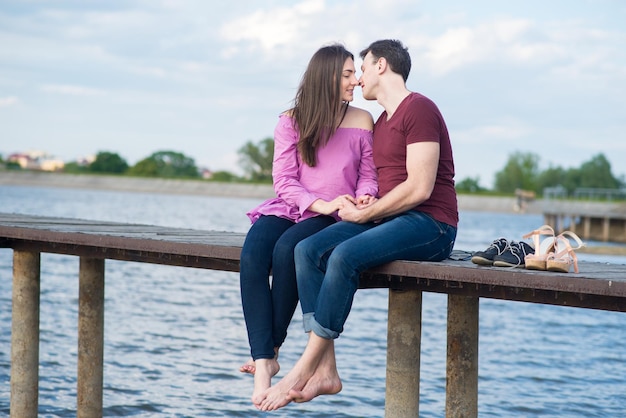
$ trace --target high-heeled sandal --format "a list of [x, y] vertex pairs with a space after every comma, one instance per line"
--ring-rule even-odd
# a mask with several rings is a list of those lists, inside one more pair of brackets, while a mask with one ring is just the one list
[[[549, 255], [546, 262], [547, 270], [557, 272], [568, 273], [572, 264], [574, 265], [574, 272], [579, 273], [575, 250], [582, 248], [585, 245], [579, 237], [574, 233], [570, 231], [565, 231], [557, 236], [555, 240], [555, 252]], [[570, 243], [570, 237], [578, 244], [577, 247], [573, 248]]]
[[535, 251], [534, 254], [529, 254], [525, 256], [525, 268], [531, 270], [546, 270], [547, 266], [547, 258], [550, 253], [554, 251], [555, 243], [555, 234], [553, 228], [548, 225], [542, 225], [541, 227], [524, 235], [523, 238], [526, 239], [532, 237]]

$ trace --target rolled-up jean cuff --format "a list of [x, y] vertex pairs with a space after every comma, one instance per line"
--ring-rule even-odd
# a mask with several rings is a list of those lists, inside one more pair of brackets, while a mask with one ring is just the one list
[[326, 328], [322, 326], [312, 317], [310, 319], [310, 327], [313, 332], [318, 336], [325, 339], [334, 339], [338, 338], [340, 334], [337, 332]]
[[311, 331], [312, 329], [312, 321], [314, 321], [314, 314], [315, 313], [312, 312], [303, 314], [303, 324], [304, 332], [307, 333]]

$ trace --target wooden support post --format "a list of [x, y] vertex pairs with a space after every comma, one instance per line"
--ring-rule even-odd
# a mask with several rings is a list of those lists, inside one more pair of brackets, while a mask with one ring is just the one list
[[40, 263], [40, 252], [30, 252], [14, 251], [13, 260], [12, 319], [11, 352], [11, 373], [10, 384], [11, 388], [10, 401], [10, 416], [16, 418], [34, 418], [38, 417], [39, 341]]
[[602, 239], [605, 243], [606, 242], [610, 241], [610, 223], [611, 221], [610, 217], [605, 217], [603, 218], [602, 231]]
[[453, 418], [466, 418], [478, 416], [478, 372], [479, 298], [456, 295], [448, 295], [448, 322], [446, 380], [446, 417]]
[[390, 289], [389, 294], [388, 323], [387, 351], [386, 388], [385, 418], [405, 417], [419, 417], [419, 395], [421, 331], [422, 295], [420, 290], [399, 291]]
[[584, 219], [583, 239], [589, 239], [591, 235], [591, 219], [589, 216], [585, 216]]
[[104, 336], [104, 259], [98, 259], [81, 257], [79, 270], [79, 307], [78, 330], [78, 364], [77, 397], [77, 418], [101, 417], [103, 412], [103, 358]]

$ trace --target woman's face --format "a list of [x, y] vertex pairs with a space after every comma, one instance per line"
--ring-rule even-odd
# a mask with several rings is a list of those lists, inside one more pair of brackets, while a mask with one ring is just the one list
[[344, 63], [342, 72], [341, 85], [341, 95], [342, 101], [349, 102], [353, 101], [354, 97], [354, 88], [359, 84], [356, 76], [356, 72], [354, 62], [352, 58], [347, 58]]

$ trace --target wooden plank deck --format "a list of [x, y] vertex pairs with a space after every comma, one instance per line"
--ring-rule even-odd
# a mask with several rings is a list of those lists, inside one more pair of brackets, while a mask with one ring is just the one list
[[[39, 274], [40, 252], [79, 256], [79, 316], [78, 417], [99, 416], [102, 411], [102, 386], [104, 307], [104, 261], [110, 259], [239, 272], [239, 258], [245, 235], [224, 231], [205, 231], [144, 225], [0, 213], [0, 247], [14, 249], [13, 307], [11, 387], [11, 417], [37, 417], [39, 318]], [[419, 416], [419, 359], [421, 336], [421, 291], [448, 293], [448, 339], [446, 401], [446, 416], [477, 417], [478, 375], [478, 309], [480, 297], [626, 312], [626, 265], [598, 263], [580, 263], [580, 274], [566, 274], [505, 268], [476, 266], [469, 261], [446, 261], [442, 263], [396, 261], [365, 272], [361, 278], [360, 288], [389, 288], [386, 398], [385, 417]]]
[[[100, 258], [239, 272], [239, 258], [245, 234], [222, 231], [207, 231], [146, 225], [48, 217], [5, 214], [0, 213], [0, 246], [26, 251], [34, 251]], [[561, 273], [478, 266], [468, 261], [447, 260], [443, 262], [421, 262], [397, 261], [371, 270], [362, 275], [361, 288], [419, 289], [427, 291], [510, 300], [617, 311], [626, 311], [626, 265], [584, 262], [580, 264], [580, 273]]]

